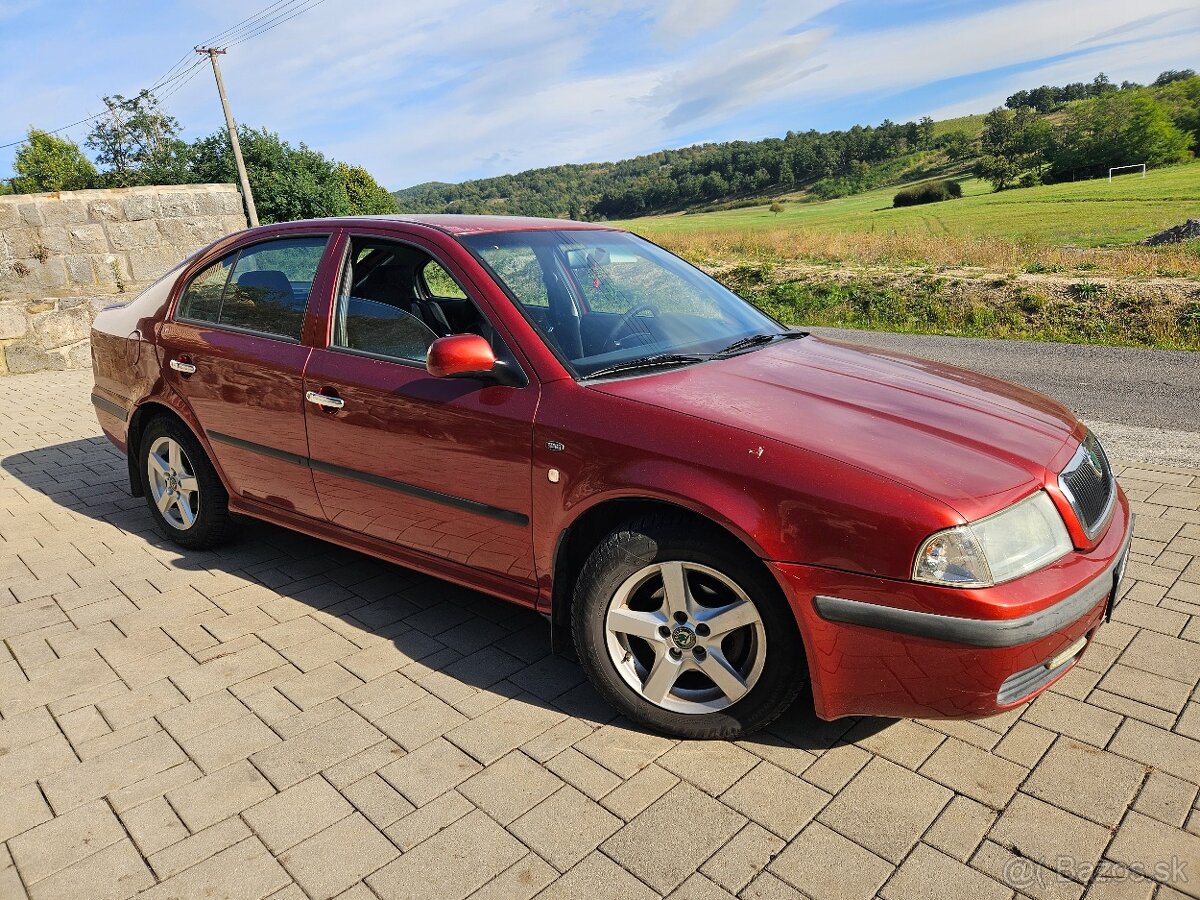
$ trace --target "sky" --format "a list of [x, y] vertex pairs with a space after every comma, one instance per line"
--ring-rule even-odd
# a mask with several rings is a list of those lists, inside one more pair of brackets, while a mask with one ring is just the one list
[[[72, 0], [0, 0], [0, 145], [20, 140], [30, 126], [53, 130], [101, 111], [105, 94], [131, 95], [171, 74], [179, 75], [156, 91], [190, 140], [225, 126], [210, 67], [191, 50], [269, 5], [276, 21], [259, 35], [231, 44], [220, 64], [238, 123], [269, 129], [339, 159], [364, 166], [390, 190], [428, 181], [458, 181], [568, 162], [604, 161], [701, 142], [780, 136], [789, 130], [825, 129], [988, 111], [1017, 89], [1086, 80], [1103, 70], [1114, 81], [1150, 82], [1162, 69], [1200, 67], [1200, 5], [1193, 0], [896, 0], [447, 0]], [[0, 177], [11, 175], [14, 147], [0, 149]], [[82, 144], [90, 126], [84, 123], [63, 133]]]

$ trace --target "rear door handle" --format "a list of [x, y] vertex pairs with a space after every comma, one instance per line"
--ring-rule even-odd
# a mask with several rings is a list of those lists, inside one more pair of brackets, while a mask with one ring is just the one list
[[178, 359], [171, 359], [169, 363], [170, 367], [174, 370], [186, 374], [193, 374], [197, 371], [197, 367], [193, 364], [184, 360]]
[[340, 409], [344, 407], [344, 400], [338, 397], [334, 397], [314, 391], [308, 391], [306, 394], [306, 400], [311, 403], [329, 409]]

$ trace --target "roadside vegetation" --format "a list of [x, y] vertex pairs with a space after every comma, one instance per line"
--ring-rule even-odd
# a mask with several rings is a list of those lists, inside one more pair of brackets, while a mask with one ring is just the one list
[[[13, 162], [17, 175], [6, 188], [19, 193], [146, 185], [238, 182], [228, 135], [224, 129], [190, 143], [181, 140], [179, 122], [163, 112], [155, 95], [145, 90], [134, 98], [105, 97], [108, 115], [98, 120], [84, 141], [100, 167], [95, 166], [76, 143], [31, 127]], [[395, 200], [364, 168], [331, 159], [301, 143], [297, 148], [266, 129], [238, 127], [238, 134], [260, 220], [267, 223], [315, 217], [395, 212]]]

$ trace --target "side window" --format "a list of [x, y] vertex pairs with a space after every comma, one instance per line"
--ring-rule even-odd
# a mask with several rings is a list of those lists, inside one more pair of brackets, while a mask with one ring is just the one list
[[177, 318], [216, 324], [218, 320], [222, 298], [234, 256], [229, 256], [210, 265], [193, 278], [184, 292], [179, 304]]
[[459, 285], [440, 263], [431, 259], [423, 268], [422, 275], [431, 297], [445, 299], [459, 299], [464, 300], [468, 297]]
[[429, 346], [438, 336], [419, 319], [410, 313], [384, 303], [351, 296], [340, 297], [332, 345], [339, 348], [415, 362], [424, 363]]
[[306, 237], [273, 241], [251, 246], [240, 253], [232, 272], [222, 301], [218, 324], [299, 340], [313, 280], [327, 243], [326, 237]]
[[328, 237], [305, 237], [264, 242], [232, 254], [210, 265], [192, 279], [181, 298], [177, 313], [179, 319], [223, 325], [299, 340], [313, 280], [328, 241]]

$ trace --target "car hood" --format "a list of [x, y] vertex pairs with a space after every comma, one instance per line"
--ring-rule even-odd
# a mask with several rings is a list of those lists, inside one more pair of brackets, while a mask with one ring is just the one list
[[1022, 493], [1046, 482], [1048, 465], [1079, 425], [1072, 412], [1044, 395], [970, 371], [900, 354], [809, 337], [778, 342], [756, 351], [656, 374], [594, 383], [592, 389], [650, 405], [667, 408], [830, 457], [913, 488], [948, 505], [970, 520], [1011, 500], [996, 495]]

